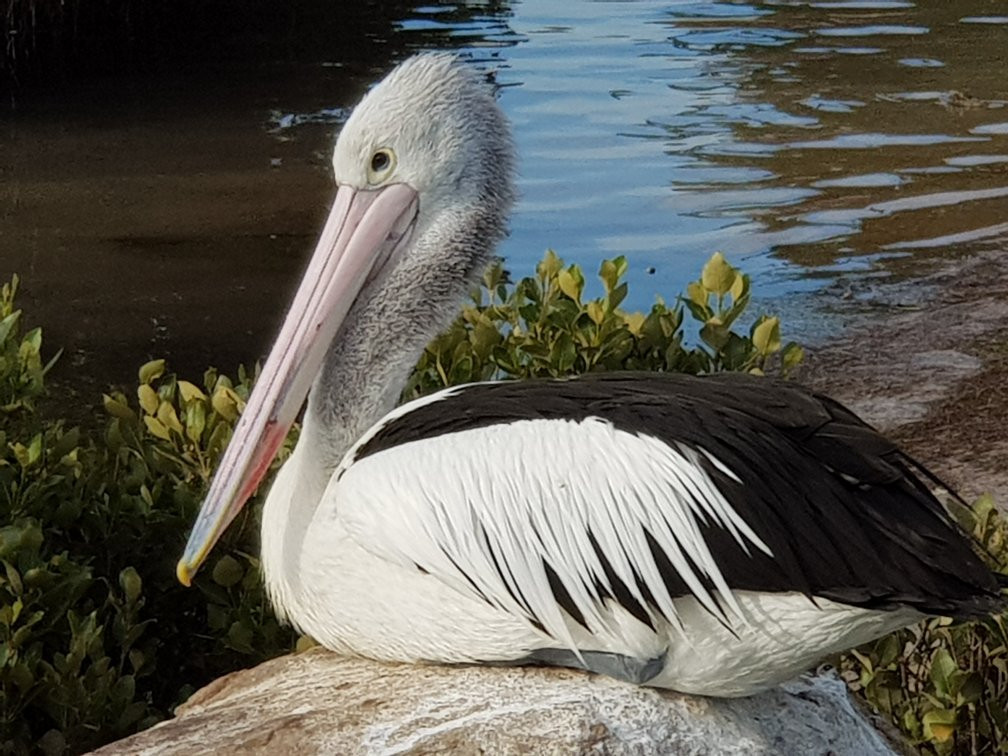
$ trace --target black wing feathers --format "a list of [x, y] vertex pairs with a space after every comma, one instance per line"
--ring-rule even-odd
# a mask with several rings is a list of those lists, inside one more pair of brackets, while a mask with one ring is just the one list
[[[929, 614], [974, 615], [994, 611], [1004, 603], [998, 585], [1008, 581], [990, 572], [918, 474], [935, 481], [935, 477], [840, 403], [788, 383], [741, 374], [721, 374], [703, 377], [647, 373], [609, 373], [564, 380], [507, 382], [467, 386], [448, 398], [422, 406], [388, 423], [355, 452], [358, 459], [399, 444], [477, 427], [537, 419], [580, 421], [591, 416], [607, 420], [620, 430], [655, 437], [670, 445], [703, 449], [722, 463], [738, 480], [726, 474], [701, 453], [696, 458], [735, 510], [772, 551], [773, 556], [740, 546], [730, 532], [701, 520], [705, 539], [730, 587], [758, 591], [797, 591], [862, 607], [884, 609], [907, 605]], [[689, 592], [656, 541], [647, 535], [655, 561], [672, 597]], [[616, 600], [641, 619], [648, 616], [626, 586], [607, 573]], [[555, 596], [566, 608], [574, 603], [548, 564]], [[608, 563], [589, 532], [604, 571]], [[643, 581], [638, 581], [642, 596], [653, 605]], [[610, 592], [596, 584], [601, 599]]]

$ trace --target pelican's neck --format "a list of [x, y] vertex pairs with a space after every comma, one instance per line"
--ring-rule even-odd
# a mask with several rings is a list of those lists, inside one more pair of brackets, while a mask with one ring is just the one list
[[371, 426], [394, 407], [413, 368], [428, 342], [454, 319], [466, 294], [488, 264], [492, 247], [501, 234], [502, 221], [473, 209], [469, 212], [457, 211], [440, 218], [392, 270], [369, 285], [354, 304], [329, 350], [320, 373], [311, 390], [298, 443], [289, 461], [284, 465], [267, 499], [263, 514], [263, 564], [267, 585], [279, 613], [296, 621], [299, 612], [293, 602], [301, 601], [304, 594], [299, 582], [298, 560], [306, 533], [320, 505], [338, 507], [338, 503], [324, 497], [330, 479], [346, 452]]

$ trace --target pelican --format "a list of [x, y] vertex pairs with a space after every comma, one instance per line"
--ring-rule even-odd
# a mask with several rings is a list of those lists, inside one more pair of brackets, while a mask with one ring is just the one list
[[328, 220], [273, 348], [221, 461], [178, 567], [178, 578], [187, 585], [222, 532], [258, 486], [307, 397], [301, 436], [268, 493], [262, 516], [261, 560], [265, 583], [277, 614], [331, 650], [387, 661], [555, 665], [579, 668], [650, 686], [713, 696], [746, 696], [786, 680], [823, 658], [934, 614], [973, 617], [998, 610], [1004, 603], [1000, 584], [925, 484], [926, 471], [840, 404], [789, 383], [745, 375], [608, 374], [561, 380], [478, 383], [446, 389], [395, 407], [409, 373], [428, 341], [450, 322], [502, 237], [513, 198], [514, 153], [509, 126], [485, 80], [450, 54], [420, 54], [403, 62], [361, 100], [338, 136], [332, 160], [338, 190]]

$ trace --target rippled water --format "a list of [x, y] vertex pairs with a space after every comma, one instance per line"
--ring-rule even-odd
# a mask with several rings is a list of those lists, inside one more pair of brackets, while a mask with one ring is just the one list
[[643, 298], [650, 287], [674, 291], [714, 248], [723, 250], [755, 274], [762, 290], [778, 294], [820, 286], [819, 277], [880, 266], [880, 259], [926, 249], [960, 253], [976, 245], [1005, 243], [1008, 196], [1008, 26], [1001, 17], [982, 15], [997, 3], [824, 2], [763, 4], [684, 2], [594, 3], [579, 5], [549, 0], [520, 6], [510, 28], [524, 42], [500, 54], [506, 58], [504, 104], [516, 125], [521, 152], [523, 199], [506, 252], [516, 260], [552, 243], [583, 262], [618, 253], [628, 255], [638, 278], [652, 265], [657, 272], [651, 285], [642, 279], [633, 287]]
[[[820, 335], [823, 312], [856, 307], [865, 283], [891, 275], [914, 276], [936, 259], [1008, 242], [1008, 21], [1003, 0], [802, 2], [582, 2], [531, 0], [520, 4], [424, 4], [393, 23], [394, 58], [418, 48], [453, 47], [470, 55], [474, 65], [496, 71], [501, 103], [514, 123], [520, 154], [520, 200], [503, 253], [517, 274], [525, 274], [547, 246], [593, 270], [602, 257], [625, 253], [631, 261], [631, 306], [647, 307], [656, 293], [674, 295], [715, 249], [753, 274], [765, 304], [800, 312], [799, 334]], [[0, 131], [2, 276], [18, 269], [27, 278], [33, 312], [70, 351], [73, 364], [105, 380], [127, 380], [145, 354], [167, 354], [186, 368], [255, 357], [269, 340], [330, 197], [325, 168], [333, 134], [364, 86], [390, 64], [339, 59], [229, 71], [225, 79], [162, 82], [154, 92], [144, 84], [32, 106], [5, 119]]]

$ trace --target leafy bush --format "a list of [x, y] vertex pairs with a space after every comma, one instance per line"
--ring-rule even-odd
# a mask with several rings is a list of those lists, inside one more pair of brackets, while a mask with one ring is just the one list
[[56, 361], [58, 354], [43, 367], [41, 356], [41, 329], [35, 328], [21, 336], [21, 311], [14, 308], [14, 302], [19, 284], [18, 276], [14, 276], [11, 281], [0, 286], [0, 413], [10, 416], [20, 410], [31, 410], [34, 406], [34, 400], [41, 395], [44, 385], [44, 376]]
[[232, 669], [260, 661], [293, 648], [293, 636], [273, 619], [264, 600], [255, 553], [257, 527], [246, 518], [228, 538], [212, 569], [197, 581], [197, 591], [186, 591], [173, 580], [174, 564], [202, 497], [203, 489], [250, 386], [251, 378], [240, 371], [236, 384], [210, 370], [205, 377], [206, 391], [163, 374], [163, 362], [151, 362], [141, 368], [136, 411], [121, 393], [104, 397], [109, 420], [101, 432], [84, 433], [35, 416], [32, 400], [41, 392], [44, 370], [38, 357], [42, 339], [37, 329], [21, 335], [13, 304], [16, 282], [0, 291], [0, 323], [13, 323], [0, 338], [0, 385], [5, 391], [6, 414], [0, 414], [0, 509], [4, 514], [0, 540], [0, 753], [28, 753], [35, 744], [45, 753], [80, 752], [161, 720], [196, 687]]
[[[209, 369], [198, 383], [177, 379], [159, 359], [140, 367], [136, 397], [113, 392], [102, 398], [107, 420], [103, 428], [80, 430], [39, 416], [34, 404], [44, 385], [40, 330], [22, 332], [21, 315], [14, 307], [17, 279], [0, 290], [0, 509], [4, 515], [0, 537], [0, 753], [27, 753], [36, 745], [45, 753], [79, 752], [147, 726], [167, 716], [193, 689], [224, 673], [293, 649], [294, 635], [278, 625], [265, 600], [258, 567], [256, 502], [231, 526], [189, 591], [176, 584], [173, 569], [209, 480], [255, 377], [241, 368], [234, 380]], [[587, 299], [583, 272], [548, 252], [534, 275], [512, 284], [500, 265], [491, 268], [456, 322], [427, 348], [404, 392], [405, 399], [454, 383], [497, 378], [572, 374], [595, 370], [632, 369], [702, 372], [730, 370], [787, 372], [803, 359], [799, 346], [781, 343], [779, 319], [764, 315], [754, 319], [745, 334], [735, 331], [749, 304], [750, 280], [716, 254], [673, 307], [659, 300], [647, 314], [624, 312], [626, 260], [604, 261], [599, 272], [602, 296]], [[958, 626], [938, 619], [845, 656], [840, 667], [857, 689], [919, 742], [940, 752], [994, 749], [1004, 733], [1006, 643], [1004, 618]], [[970, 523], [992, 552], [1005, 558], [1006, 528], [987, 503], [974, 509]], [[687, 327], [700, 341], [688, 347]], [[289, 454], [291, 439], [275, 465]]]
[[[854, 650], [840, 660], [840, 668], [850, 687], [894, 723], [914, 745], [940, 754], [1008, 753], [1008, 612], [977, 621], [957, 623], [948, 618], [933, 618]], [[989, 496], [982, 497], [970, 509], [951, 501], [950, 507], [966, 531], [971, 533], [991, 557], [992, 566], [1008, 574], [1008, 525]]]
[[[483, 380], [571, 375], [604, 370], [641, 370], [703, 373], [724, 370], [762, 372], [774, 359], [785, 374], [802, 360], [803, 351], [793, 342], [781, 347], [779, 318], [765, 315], [755, 318], [746, 337], [731, 330], [750, 302], [750, 278], [728, 264], [719, 252], [704, 266], [701, 279], [688, 285], [688, 294], [671, 308], [659, 299], [648, 314], [619, 310], [628, 290], [623, 280], [629, 265], [624, 257], [603, 261], [598, 274], [604, 290], [601, 297], [584, 300], [585, 278], [578, 265], [566, 265], [550, 250], [536, 268], [536, 275], [512, 284], [499, 263], [491, 267], [457, 321], [430, 344], [418, 364], [403, 395], [406, 400], [448, 385]], [[687, 311], [697, 322], [701, 343], [693, 348], [684, 345], [684, 315]]]

